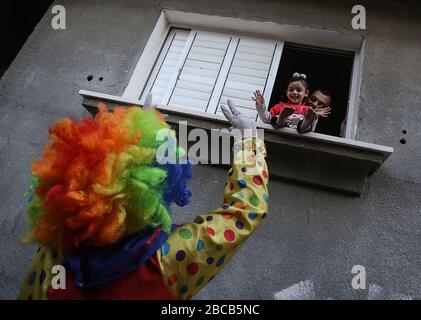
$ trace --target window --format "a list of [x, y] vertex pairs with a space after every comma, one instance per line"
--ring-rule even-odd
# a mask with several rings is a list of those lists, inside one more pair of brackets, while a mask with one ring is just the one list
[[285, 85], [291, 76], [296, 71], [307, 75], [309, 82], [310, 90], [323, 89], [328, 91], [332, 96], [332, 112], [328, 118], [322, 118], [318, 120], [317, 126], [315, 132], [335, 136], [340, 136], [340, 128], [342, 121], [346, 118], [349, 98], [351, 76], [352, 72], [354, 57], [354, 53], [349, 51], [339, 50], [335, 50], [311, 46], [300, 45], [292, 43], [285, 43], [280, 64], [278, 70], [273, 91], [269, 105], [272, 106], [280, 101], [285, 101]]
[[[228, 98], [233, 100], [243, 113], [255, 119], [261, 126], [269, 128], [258, 119], [252, 95], [255, 89], [261, 90], [269, 107], [284, 99], [284, 94], [287, 81], [295, 71], [307, 74], [311, 89], [322, 88], [330, 92], [334, 98], [332, 114], [328, 119], [319, 120], [316, 132], [339, 137], [340, 125], [347, 118], [346, 138], [355, 138], [358, 99], [362, 65], [363, 40], [360, 36], [350, 35], [346, 36], [334, 32], [296, 26], [285, 26], [274, 23], [250, 21], [232, 18], [217, 17], [174, 11], [164, 11], [159, 20], [122, 97], [139, 100], [141, 104], [149, 92], [153, 93], [155, 102], [174, 110], [217, 119], [222, 116], [219, 105], [226, 104]], [[192, 25], [198, 28], [185, 28]]]

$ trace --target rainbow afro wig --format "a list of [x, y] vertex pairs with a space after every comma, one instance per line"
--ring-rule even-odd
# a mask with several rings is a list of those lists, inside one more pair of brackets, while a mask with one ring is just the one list
[[[190, 162], [178, 163], [162, 163], [159, 158], [172, 152], [170, 148], [160, 156], [158, 150], [163, 149], [165, 143], [172, 146], [178, 160], [183, 151], [177, 148], [175, 134], [157, 110], [144, 110], [138, 107], [116, 108], [112, 112], [107, 110], [104, 104], [99, 104], [99, 113], [93, 118], [88, 118], [78, 122], [69, 118], [60, 119], [49, 131], [50, 144], [46, 146], [42, 158], [33, 162], [32, 167], [33, 180], [30, 188], [32, 195], [28, 209], [28, 214], [31, 231], [31, 238], [46, 246], [54, 246], [64, 249], [72, 249], [84, 244], [95, 246], [108, 246], [122, 237], [150, 227], [159, 227], [166, 232], [170, 232], [171, 224], [169, 209], [172, 202], [180, 206], [186, 205], [191, 195], [190, 191], [187, 187], [187, 180], [191, 178], [191, 166]], [[167, 129], [168, 139], [161, 141], [157, 140], [157, 133]]]

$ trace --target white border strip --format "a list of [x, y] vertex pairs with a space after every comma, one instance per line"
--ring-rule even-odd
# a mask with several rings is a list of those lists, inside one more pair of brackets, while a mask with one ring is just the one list
[[355, 51], [361, 48], [363, 40], [362, 36], [354, 33], [344, 34], [335, 31], [319, 29], [310, 27], [283, 24], [267, 21], [259, 21], [247, 20], [239, 18], [216, 16], [165, 9], [164, 13], [170, 25], [177, 27], [211, 28], [213, 30], [220, 30], [226, 33], [233, 32], [239, 34], [244, 34], [268, 38], [276, 40], [287, 41], [336, 49]]
[[358, 111], [360, 102], [360, 91], [362, 80], [362, 73], [365, 48], [365, 41], [363, 41], [362, 47], [355, 53], [354, 62], [352, 70], [352, 76], [351, 80], [349, 101], [347, 111], [347, 124], [346, 129], [345, 138], [350, 139], [355, 139], [357, 130]]
[[139, 99], [142, 92], [147, 83], [149, 76], [153, 69], [156, 60], [162, 47], [165, 42], [168, 33], [170, 29], [167, 18], [164, 11], [163, 11], [160, 16], [150, 37], [139, 59], [130, 79], [129, 83], [125, 89], [122, 97], [133, 99]]

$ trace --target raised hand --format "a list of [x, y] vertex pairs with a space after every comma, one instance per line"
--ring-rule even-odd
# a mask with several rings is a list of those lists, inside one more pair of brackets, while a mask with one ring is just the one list
[[148, 93], [145, 99], [145, 101], [143, 107], [143, 108], [145, 111], [153, 108], [156, 108], [157, 105], [153, 103], [153, 97], [152, 93]]
[[277, 125], [281, 127], [283, 127], [285, 123], [287, 118], [295, 112], [295, 108], [291, 106], [285, 106], [279, 115], [277, 121]]
[[270, 113], [266, 110], [266, 107], [265, 102], [263, 96], [260, 91], [261, 90], [256, 90], [254, 93], [254, 97], [251, 98], [256, 102], [256, 109], [260, 119], [261, 119], [262, 122], [266, 123], [270, 123], [270, 121], [272, 117]]
[[256, 105], [264, 105], [265, 103], [264, 98], [260, 91], [261, 90], [256, 90], [254, 93], [254, 97], [251, 98], [256, 102]]
[[285, 106], [281, 112], [280, 115], [280, 117], [285, 117], [285, 119], [287, 118], [295, 112], [295, 108], [292, 106]]
[[[158, 104], [153, 103], [153, 95], [152, 93], [148, 93], [145, 99], [145, 101], [143, 105], [143, 108], [145, 111], [153, 109], [156, 109], [157, 105]], [[164, 120], [166, 120], [169, 116], [170, 115], [161, 113]]]
[[240, 113], [235, 105], [232, 101], [228, 99], [227, 101], [228, 107], [225, 105], [220, 105], [221, 110], [226, 118], [230, 123], [232, 127], [231, 131], [235, 137], [240, 137], [240, 135], [244, 136], [249, 135], [253, 135], [256, 128], [256, 124], [254, 120]]
[[330, 107], [322, 108], [318, 107], [314, 110], [317, 116], [317, 117], [321, 117], [324, 118], [328, 117], [331, 112], [331, 108]]

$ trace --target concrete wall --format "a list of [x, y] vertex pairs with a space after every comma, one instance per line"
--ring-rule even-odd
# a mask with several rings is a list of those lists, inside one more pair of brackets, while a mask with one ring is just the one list
[[[347, 299], [386, 298], [421, 298], [421, 211], [421, 168], [418, 163], [421, 159], [421, 117], [418, 111], [421, 94], [421, 24], [421, 6], [390, 1], [370, 2], [367, 6], [367, 31], [354, 31], [350, 27], [352, 1], [316, 1], [229, 1], [215, 0], [193, 1], [187, 0], [159, 1], [122, 0], [118, 1], [64, 0], [59, 2], [67, 8], [67, 31], [54, 31], [50, 26], [52, 14], [48, 11], [0, 82], [0, 298], [11, 299], [15, 297], [35, 248], [20, 246], [18, 237], [25, 232], [25, 208], [27, 203], [23, 194], [30, 178], [29, 166], [33, 157], [39, 154], [47, 139], [47, 129], [54, 119], [69, 115], [79, 117], [88, 113], [81, 108], [81, 97], [76, 93], [81, 89], [121, 95], [162, 9], [167, 8], [210, 14], [317, 27], [346, 33], [361, 32], [367, 37], [358, 125], [358, 140], [395, 147], [395, 153], [368, 182], [367, 190], [361, 199], [296, 184], [272, 180], [270, 184], [270, 211], [259, 229], [221, 273], [199, 294], [196, 298], [245, 299], [272, 299], [277, 291], [283, 297], [299, 297], [303, 292], [306, 297]], [[206, 166], [196, 167], [192, 188], [195, 194], [188, 209], [175, 209], [175, 222], [190, 220], [197, 214], [219, 205], [226, 176], [225, 170]], [[351, 267], [358, 264], [365, 266], [367, 273], [367, 289], [358, 291], [351, 288]], [[87, 80], [88, 75], [94, 75], [92, 82]], [[399, 144], [402, 137], [408, 143]], [[404, 137], [402, 129], [408, 132]]]

